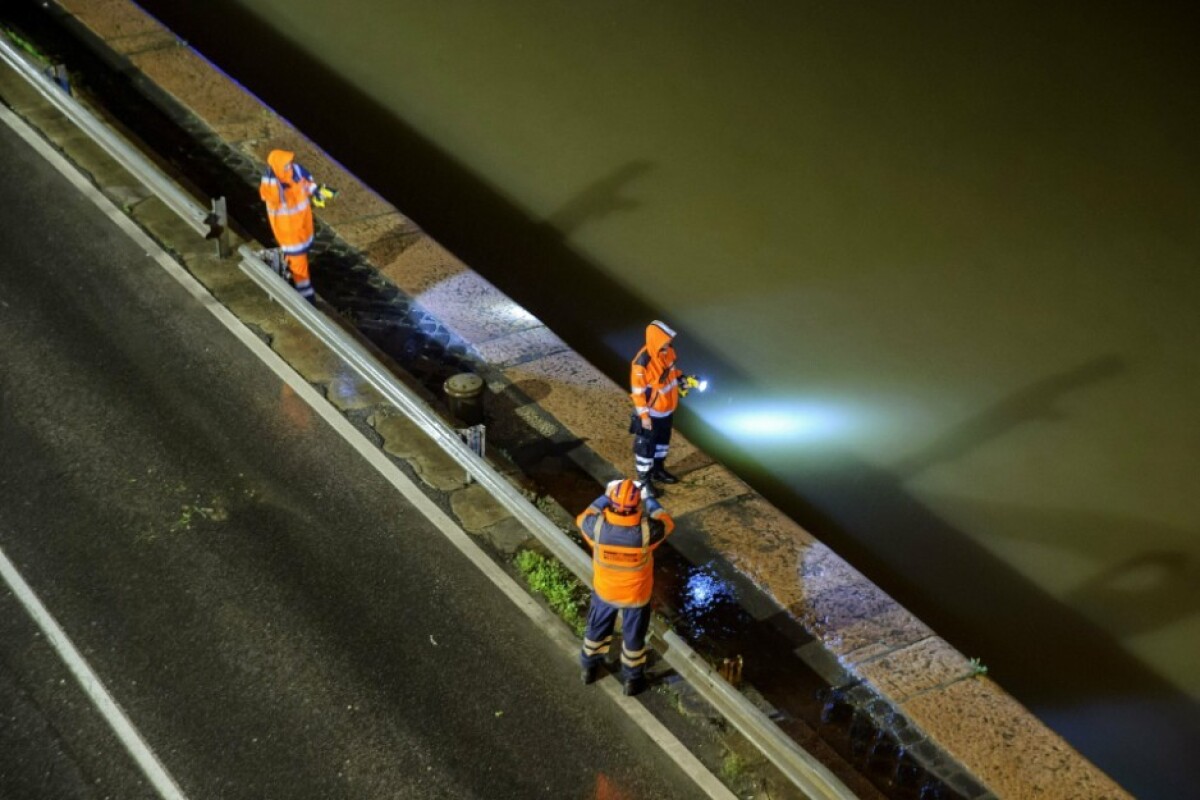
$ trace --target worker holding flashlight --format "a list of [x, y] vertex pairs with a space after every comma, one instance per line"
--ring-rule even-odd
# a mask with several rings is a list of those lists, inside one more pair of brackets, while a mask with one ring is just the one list
[[631, 366], [631, 396], [634, 406], [629, 430], [635, 435], [633, 446], [638, 485], [645, 497], [655, 497], [658, 493], [654, 483], [675, 484], [679, 480], [665, 468], [673, 426], [672, 418], [680, 398], [693, 388], [704, 391], [706, 382], [682, 372], [676, 365], [676, 355], [672, 345], [676, 332], [660, 320], [656, 320], [646, 327], [646, 344], [633, 359]]

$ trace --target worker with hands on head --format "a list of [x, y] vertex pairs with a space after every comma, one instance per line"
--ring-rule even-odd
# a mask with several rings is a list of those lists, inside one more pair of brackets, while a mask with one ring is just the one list
[[665, 469], [673, 426], [672, 417], [680, 399], [691, 387], [701, 385], [695, 377], [686, 375], [677, 367], [673, 341], [677, 333], [662, 321], [656, 320], [646, 327], [645, 345], [634, 358], [631, 365], [631, 397], [635, 408], [630, 428], [635, 437], [633, 447], [638, 484], [646, 497], [655, 497], [658, 493], [653, 483], [675, 484], [679, 479]]
[[646, 640], [650, 619], [650, 602], [653, 583], [653, 552], [674, 529], [674, 521], [656, 500], [644, 497], [633, 480], [624, 479], [610, 482], [605, 492], [577, 517], [576, 523], [592, 550], [593, 584], [580, 660], [584, 685], [592, 683], [610, 647], [617, 614], [621, 615], [622, 639], [620, 660], [625, 695], [635, 695], [645, 688], [645, 666], [649, 650]]
[[293, 285], [300, 294], [311, 303], [315, 303], [315, 294], [309, 273], [308, 252], [312, 245], [314, 236], [314, 222], [311, 206], [323, 207], [326, 200], [336, 195], [336, 191], [322, 184], [317, 184], [308, 170], [296, 163], [292, 152], [276, 149], [268, 154], [268, 166], [260, 180], [260, 197], [264, 201], [272, 230], [280, 249], [286, 258]]

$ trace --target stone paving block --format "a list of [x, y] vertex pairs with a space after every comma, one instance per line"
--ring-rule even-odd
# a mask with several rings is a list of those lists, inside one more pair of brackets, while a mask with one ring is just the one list
[[463, 271], [451, 276], [420, 293], [415, 299], [457, 336], [471, 343], [485, 342], [541, 326], [541, 322], [518, 305], [478, 274], [470, 271]]
[[[56, 111], [50, 112], [51, 107], [48, 101], [20, 75], [6, 66], [0, 69], [0, 98], [7, 105], [21, 116], [30, 117], [33, 112], [41, 112], [41, 118], [48, 121], [58, 119], [59, 115]], [[36, 126], [40, 131], [41, 125]]]
[[423, 292], [456, 275], [466, 271], [466, 266], [426, 235], [417, 240], [386, 262], [372, 261], [375, 266], [398, 287], [414, 298], [418, 298]]
[[119, 49], [130, 36], [145, 39], [149, 37], [164, 37], [171, 40], [176, 38], [171, 32], [146, 13], [126, 0], [58, 0], [58, 4], [70, 13], [95, 34], [115, 49]]
[[254, 116], [242, 119], [231, 119], [208, 122], [214, 133], [224, 141], [235, 146], [238, 151], [249, 157], [259, 160], [255, 154], [255, 147], [262, 141], [277, 139], [286, 134], [289, 129], [286, 123], [274, 113], [260, 108]]
[[247, 325], [256, 326], [268, 333], [281, 327], [290, 317], [287, 311], [279, 304], [270, 299], [269, 295], [248, 279], [240, 282], [231, 282], [227, 287], [215, 289], [219, 298], [233, 313]]
[[338, 235], [345, 243], [359, 251], [373, 266], [390, 263], [423, 236], [420, 230], [409, 220], [398, 212], [391, 211], [375, 216], [362, 218], [340, 224], [337, 230]]
[[549, 329], [542, 325], [538, 326], [475, 344], [476, 349], [486, 362], [496, 367], [503, 368], [569, 351], [569, 347]]
[[152, 50], [132, 55], [130, 59], [148, 78], [211, 127], [230, 122], [257, 119], [262, 113], [261, 105], [251, 95], [238, 89], [228, 79], [216, 72], [195, 52], [181, 43], [178, 47]]
[[[705, 535], [712, 549], [726, 555], [732, 565], [756, 584], [782, 607], [788, 607], [800, 601], [804, 595], [798, 581], [803, 561], [816, 544], [813, 538], [759, 497], [746, 497], [712, 506], [693, 512], [687, 519], [687, 526]], [[669, 492], [663, 503], [669, 502]]]
[[511, 517], [508, 511], [480, 484], [474, 483], [450, 495], [451, 509], [465, 530], [472, 533], [479, 533], [500, 522]]
[[128, 213], [134, 207], [147, 199], [150, 195], [149, 191], [139, 184], [127, 185], [129, 186], [111, 185], [101, 185], [101, 190], [106, 197], [118, 207]]
[[786, 604], [790, 613], [798, 619], [845, 663], [865, 660], [920, 641], [934, 635], [930, 629], [822, 543], [814, 541], [798, 564], [796, 585], [801, 595], [798, 600]]
[[602, 373], [571, 351], [520, 364], [504, 370], [504, 374], [517, 388], [571, 431], [586, 439], [587, 445], [600, 456], [611, 463], [632, 468], [632, 443], [628, 432], [629, 406], [620, 389]]
[[434, 488], [443, 491], [453, 491], [465, 485], [465, 471], [428, 436], [423, 433], [417, 425], [402, 415], [394, 414], [377, 414], [372, 416], [369, 422], [383, 440], [383, 447], [386, 452], [408, 461], [422, 481]]
[[498, 552], [510, 557], [514, 554], [533, 537], [526, 527], [514, 518], [509, 517], [482, 529], [481, 533]]
[[262, 294], [261, 290], [247, 278], [238, 266], [237, 258], [222, 259], [216, 256], [214, 251], [185, 259], [186, 268], [216, 296], [223, 299], [226, 293], [240, 286], [254, 289]]
[[289, 322], [269, 332], [273, 335], [271, 347], [302, 376], [310, 383], [327, 384], [333, 381], [345, 367], [341, 361], [316, 337], [300, 324], [289, 319]]
[[1028, 713], [1024, 708], [989, 679], [978, 677], [953, 683], [944, 689], [920, 694], [902, 705], [905, 713], [960, 762], [971, 765], [973, 774], [1000, 798], [1038, 798], [1042, 800], [1125, 800], [1131, 796]]
[[164, 243], [167, 248], [185, 258], [201, 257], [214, 251], [214, 243], [207, 240], [157, 197], [153, 196], [131, 207], [130, 214], [140, 224], [157, 240]]
[[855, 672], [879, 688], [887, 697], [895, 701], [903, 701], [917, 694], [972, 676], [973, 671], [969, 660], [939, 637], [934, 636], [874, 658], [855, 663]]
[[56, 144], [65, 139], [85, 136], [75, 124], [61, 114], [39, 95], [24, 107], [13, 106], [27, 121], [39, 131], [44, 138]]
[[662, 499], [663, 504], [676, 519], [695, 511], [735, 498], [750, 494], [753, 490], [721, 465], [711, 464], [681, 476], [680, 483], [666, 487]]
[[343, 362], [339, 362], [340, 368], [332, 377], [326, 386], [326, 397], [335, 407], [342, 411], [356, 410], [375, 406], [384, 402], [384, 398], [367, 382], [360, 377], [357, 372]]
[[154, 31], [132, 35], [113, 40], [111, 44], [115, 52], [126, 57], [130, 57], [153, 50], [177, 47], [180, 43], [176, 37], [168, 33]]

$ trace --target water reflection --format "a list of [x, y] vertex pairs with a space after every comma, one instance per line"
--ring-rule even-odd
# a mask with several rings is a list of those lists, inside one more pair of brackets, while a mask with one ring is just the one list
[[770, 403], [757, 405], [736, 403], [737, 410], [710, 412], [702, 407], [697, 412], [708, 418], [713, 425], [735, 439], [768, 439], [774, 441], [810, 441], [834, 436], [850, 427], [845, 411], [815, 403]]
[[680, 617], [679, 621], [689, 638], [698, 638], [724, 640], [736, 634], [739, 614], [737, 591], [730, 583], [721, 578], [710, 563], [689, 569], [684, 580], [678, 606]]

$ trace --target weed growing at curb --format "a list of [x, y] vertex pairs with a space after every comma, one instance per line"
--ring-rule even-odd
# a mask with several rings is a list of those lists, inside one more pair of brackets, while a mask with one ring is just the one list
[[557, 561], [531, 550], [522, 550], [515, 558], [515, 564], [530, 587], [545, 598], [553, 610], [570, 625], [577, 635], [582, 635], [585, 625], [585, 610], [588, 594], [586, 587], [565, 567]]
[[3, 34], [14, 45], [39, 61], [45, 63], [49, 63], [49, 58], [31, 42], [25, 39], [12, 29], [6, 26], [0, 26], [0, 34]]
[[746, 767], [745, 761], [735, 752], [730, 751], [725, 754], [721, 764], [720, 771], [721, 777], [728, 783], [732, 783], [742, 777], [745, 771]]
[[989, 672], [987, 666], [983, 664], [979, 658], [972, 658], [969, 662], [969, 667], [971, 671], [971, 675], [975, 676], [985, 675]]

